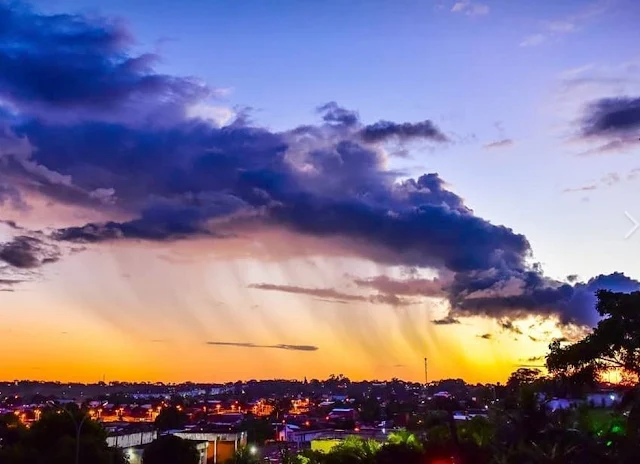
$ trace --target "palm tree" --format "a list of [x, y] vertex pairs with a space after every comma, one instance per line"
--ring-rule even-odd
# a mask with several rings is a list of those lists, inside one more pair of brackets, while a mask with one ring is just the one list
[[350, 436], [334, 447], [331, 454], [342, 457], [346, 461], [356, 463], [374, 463], [376, 455], [382, 446], [379, 442], [371, 439], [365, 439]]
[[423, 448], [422, 444], [415, 434], [404, 430], [389, 433], [388, 442], [393, 445], [400, 445], [421, 451]]
[[495, 433], [495, 427], [487, 419], [480, 417], [475, 417], [460, 426], [460, 435], [463, 440], [470, 441], [479, 447], [483, 448], [488, 446], [491, 442]]
[[568, 446], [566, 447], [559, 443], [542, 443], [540, 444], [532, 442], [526, 453], [532, 458], [533, 462], [541, 464], [565, 464], [570, 462], [574, 462], [573, 459], [578, 450], [578, 446]]

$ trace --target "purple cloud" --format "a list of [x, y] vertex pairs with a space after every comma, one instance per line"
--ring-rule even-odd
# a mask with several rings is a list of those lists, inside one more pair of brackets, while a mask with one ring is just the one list
[[617, 98], [606, 98], [595, 101], [587, 105], [584, 116], [580, 124], [580, 137], [586, 140], [594, 140], [602, 143], [598, 148], [590, 150], [584, 154], [619, 152], [639, 144], [640, 136], [640, 97], [619, 97]]
[[127, 53], [133, 39], [122, 25], [114, 21], [102, 18], [89, 20], [81, 15], [43, 15], [36, 12], [22, 2], [3, 2], [0, 6], [0, 98], [10, 105], [10, 110], [55, 121], [77, 120], [82, 117], [91, 117], [96, 119], [138, 121], [146, 123], [174, 117], [173, 112], [183, 110], [186, 104], [196, 102], [210, 95], [211, 91], [197, 80], [158, 74], [152, 69], [158, 57], [149, 54], [134, 56]]
[[[14, 2], [0, 5], [0, 102], [0, 124], [11, 143], [1, 144], [0, 199], [10, 204], [32, 190], [52, 201], [79, 206], [91, 206], [130, 220], [67, 227], [53, 232], [51, 238], [60, 242], [98, 243], [110, 240], [174, 240], [205, 236], [223, 239], [235, 233], [237, 224], [268, 225], [319, 238], [340, 238], [351, 242], [362, 257], [384, 264], [431, 268], [450, 276], [440, 290], [424, 287], [424, 292], [445, 294], [454, 308], [446, 321], [469, 315], [500, 317], [524, 314], [560, 314], [564, 321], [588, 321], [593, 313], [593, 301], [577, 296], [591, 292], [595, 285], [559, 283], [544, 276], [540, 268], [529, 264], [532, 251], [526, 236], [477, 216], [436, 172], [409, 179], [387, 169], [382, 142], [421, 140], [446, 143], [448, 137], [428, 119], [418, 122], [380, 122], [364, 126], [356, 113], [332, 102], [320, 107], [322, 123], [276, 132], [252, 125], [244, 115], [224, 128], [188, 115], [190, 106], [211, 96], [211, 89], [195, 80], [156, 73], [153, 57], [131, 55], [129, 34], [118, 23], [76, 15], [43, 15]], [[57, 257], [32, 254], [44, 245], [23, 240], [4, 245], [4, 262], [27, 269]], [[604, 117], [597, 111], [585, 134], [610, 132], [613, 126], [631, 130], [629, 101], [618, 116]], [[390, 290], [375, 296], [377, 302], [403, 304], [398, 294]], [[625, 276], [615, 275], [607, 283], [615, 285]]]

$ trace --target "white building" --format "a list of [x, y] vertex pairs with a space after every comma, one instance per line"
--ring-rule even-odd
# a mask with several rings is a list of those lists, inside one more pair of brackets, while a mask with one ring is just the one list
[[[128, 459], [128, 464], [143, 464], [142, 458], [144, 451], [144, 446], [129, 448], [123, 450], [126, 458]], [[207, 464], [207, 456], [208, 442], [196, 442], [196, 448], [199, 454], [199, 464]]]

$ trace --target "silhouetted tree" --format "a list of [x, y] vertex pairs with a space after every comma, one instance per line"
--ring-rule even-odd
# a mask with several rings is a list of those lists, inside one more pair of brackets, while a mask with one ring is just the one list
[[375, 456], [375, 464], [419, 464], [423, 462], [423, 454], [421, 450], [413, 446], [408, 446], [402, 443], [392, 444], [390, 443], [383, 446]]
[[159, 437], [146, 447], [143, 453], [143, 464], [199, 464], [199, 454], [194, 443], [180, 438], [173, 435], [165, 435]]
[[512, 392], [517, 394], [522, 387], [533, 383], [540, 378], [542, 372], [538, 369], [526, 368], [519, 368], [511, 374], [507, 382], [507, 388]]
[[360, 405], [359, 416], [360, 420], [366, 423], [372, 423], [381, 420], [382, 408], [381, 410], [380, 404], [377, 398], [369, 396]]
[[184, 427], [187, 422], [187, 415], [176, 407], [172, 406], [163, 409], [158, 415], [154, 423], [157, 428], [162, 431], [181, 429]]
[[[79, 464], [125, 464], [125, 458], [119, 450], [108, 448], [106, 441], [106, 432], [99, 423], [89, 419], [85, 414], [76, 407], [67, 411], [59, 410], [47, 410], [43, 412], [40, 419], [27, 430], [22, 430], [19, 435], [14, 436], [11, 443], [5, 442], [0, 447], [0, 463], [5, 464], [66, 464], [75, 463], [77, 449]], [[80, 429], [79, 442], [75, 440]]]
[[565, 346], [555, 340], [550, 346], [550, 352], [547, 358], [547, 368], [554, 374], [568, 377], [578, 375], [585, 377], [592, 377], [604, 371], [616, 369], [631, 373], [635, 378], [635, 388], [625, 399], [624, 405], [629, 408], [628, 433], [631, 441], [636, 442], [640, 432], [640, 395], [638, 391], [637, 381], [640, 376], [640, 292], [627, 294], [601, 290], [597, 294], [597, 311], [602, 318], [592, 332], [578, 342]]
[[262, 418], [251, 415], [247, 415], [243, 421], [242, 420], [241, 428], [247, 432], [247, 438], [249, 442], [254, 443], [262, 444], [267, 440], [275, 438], [275, 430], [268, 418]]
[[628, 294], [601, 290], [597, 294], [597, 311], [602, 318], [593, 331], [580, 341], [567, 346], [562, 346], [560, 341], [554, 341], [550, 346], [550, 352], [547, 358], [547, 368], [554, 373], [565, 373], [569, 371], [578, 371], [590, 368], [599, 371], [610, 369], [618, 369], [625, 370], [640, 376], [640, 291]]

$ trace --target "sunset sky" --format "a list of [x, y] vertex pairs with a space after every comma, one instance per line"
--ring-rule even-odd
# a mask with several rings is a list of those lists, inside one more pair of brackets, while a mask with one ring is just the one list
[[593, 293], [601, 287], [625, 292], [640, 289], [640, 231], [631, 233], [640, 213], [640, 3], [635, 0], [496, 0], [302, 1], [286, 0], [37, 0], [0, 2], [0, 379], [197, 381], [213, 382], [258, 378], [323, 378], [339, 372], [353, 379], [393, 378], [424, 380], [423, 357], [429, 357], [429, 378], [461, 378], [473, 382], [503, 381], [520, 365], [541, 365], [550, 340], [575, 336], [597, 322]]

